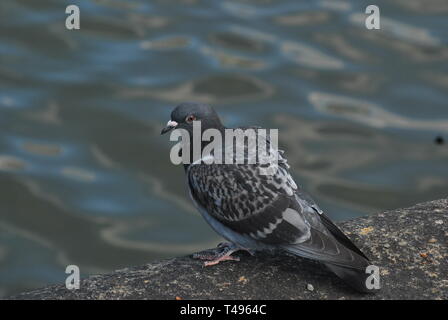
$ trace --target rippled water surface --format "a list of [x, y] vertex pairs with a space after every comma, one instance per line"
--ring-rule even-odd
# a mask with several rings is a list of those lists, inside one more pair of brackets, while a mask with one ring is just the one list
[[140, 264], [156, 259], [181, 255], [215, 245], [220, 240], [196, 212], [186, 194], [182, 169], [169, 163], [169, 139], [158, 135], [177, 102], [188, 100], [207, 102], [215, 106], [228, 126], [253, 125], [279, 129], [280, 144], [285, 150], [297, 181], [308, 190], [333, 219], [340, 220], [448, 196], [448, 146], [434, 143], [435, 136], [448, 137], [448, 2], [444, 0], [418, 0], [374, 1], [381, 9], [381, 30], [368, 30], [364, 28], [365, 8], [372, 1], [218, 0], [140, 1], [122, 0], [74, 1], [81, 9], [81, 30], [72, 32], [65, 29], [65, 8], [71, 1], [53, 0], [2, 0], [0, 4], [0, 296], [65, 280], [65, 265], [77, 264], [83, 276]]

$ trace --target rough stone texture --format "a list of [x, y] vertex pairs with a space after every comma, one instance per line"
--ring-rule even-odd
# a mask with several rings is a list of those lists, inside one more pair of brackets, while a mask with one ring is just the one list
[[371, 259], [372, 263], [380, 267], [382, 289], [377, 294], [359, 294], [347, 287], [344, 283], [318, 263], [284, 254], [278, 255], [262, 253], [252, 257], [244, 253], [240, 254], [241, 262], [224, 262], [215, 266], [203, 268], [201, 262], [187, 257], [183, 257], [155, 262], [139, 267], [128, 268], [114, 273], [94, 276], [81, 281], [81, 289], [72, 291], [67, 290], [64, 285], [52, 286], [14, 296], [12, 299], [184, 299], [448, 299], [448, 199], [420, 204], [406, 209], [400, 209], [359, 218], [338, 224]]

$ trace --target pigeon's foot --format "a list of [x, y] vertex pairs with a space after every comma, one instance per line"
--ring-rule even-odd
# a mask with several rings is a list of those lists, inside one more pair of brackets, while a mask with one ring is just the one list
[[254, 254], [252, 250], [247, 249], [239, 247], [234, 244], [230, 243], [220, 243], [215, 249], [211, 249], [203, 251], [193, 254], [193, 259], [207, 260], [204, 262], [204, 266], [210, 266], [215, 265], [222, 261], [226, 261], [230, 260], [235, 261], [240, 261], [240, 258], [238, 257], [231, 256], [232, 253], [242, 250], [249, 252], [252, 256]]

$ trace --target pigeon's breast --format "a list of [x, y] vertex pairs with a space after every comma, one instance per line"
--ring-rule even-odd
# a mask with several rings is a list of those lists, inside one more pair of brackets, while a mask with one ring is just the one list
[[189, 188], [189, 193], [190, 197], [197, 208], [203, 217], [206, 221], [216, 232], [227, 240], [231, 242], [244, 248], [256, 250], [264, 250], [268, 249], [272, 251], [273, 247], [272, 247], [261, 242], [257, 241], [248, 235], [242, 234], [234, 231], [224, 225], [208, 213], [207, 210], [198, 203], [193, 196]]

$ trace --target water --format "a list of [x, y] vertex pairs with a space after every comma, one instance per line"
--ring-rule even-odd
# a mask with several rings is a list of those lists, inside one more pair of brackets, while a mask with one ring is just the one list
[[217, 1], [142, 1], [114, 0], [76, 1], [81, 10], [81, 31], [65, 30], [65, 7], [72, 2], [57, 0], [1, 0], [0, 8], [0, 297], [63, 280], [67, 264], [78, 264], [83, 276], [185, 254], [215, 245], [220, 240], [195, 211], [186, 194], [182, 169], [169, 163], [169, 137], [158, 135], [177, 102], [188, 100], [207, 102], [215, 106], [228, 126], [255, 125], [280, 129], [280, 144], [285, 150], [297, 181], [307, 189], [334, 220], [340, 220], [448, 196], [448, 146], [433, 143], [437, 134], [448, 139], [448, 2], [433, 0], [376, 1], [382, 12], [382, 30], [367, 30], [364, 26], [364, 9], [371, 1]]

